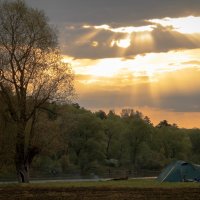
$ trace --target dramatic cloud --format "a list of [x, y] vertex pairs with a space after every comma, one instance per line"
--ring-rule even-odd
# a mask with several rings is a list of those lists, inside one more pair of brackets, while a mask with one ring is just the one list
[[124, 58], [141, 54], [153, 52], [166, 52], [171, 50], [184, 49], [194, 49], [200, 47], [200, 33], [196, 34], [185, 34], [175, 31], [173, 28], [165, 27], [159, 25], [155, 26], [151, 26], [133, 27], [125, 27], [113, 28], [106, 25], [95, 27], [88, 26], [78, 27], [71, 28], [71, 26], [66, 26], [66, 32], [62, 34], [61, 39], [62, 43], [61, 48], [62, 46], [63, 53], [76, 58], [85, 58], [96, 59], [105, 58], [120, 57], [124, 57]]
[[[107, 58], [97, 60], [85, 59], [75, 59], [71, 57], [64, 57], [64, 61], [71, 64], [76, 74], [89, 75], [93, 76], [96, 81], [96, 77], [102, 78], [107, 77], [111, 77], [118, 75], [121, 77], [121, 80], [126, 81], [126, 77], [130, 77], [133, 75], [137, 77], [143, 77], [147, 76], [151, 78], [156, 79], [157, 75], [164, 74], [168, 72], [172, 72], [186, 68], [200, 67], [198, 63], [199, 59], [200, 49], [194, 50], [171, 51], [167, 53], [150, 53], [142, 55], [138, 55], [133, 58], [128, 59], [114, 58]], [[105, 80], [101, 81], [104, 83]]]
[[153, 52], [166, 52], [170, 50], [200, 48], [200, 30], [198, 26], [200, 19], [198, 16], [200, 12], [200, 0], [170, 0], [166, 1], [160, 0], [108, 0], [61, 0], [57, 1], [49, 0], [25, 0], [30, 5], [39, 8], [44, 9], [45, 13], [50, 17], [50, 22], [56, 25], [60, 33], [59, 40], [62, 52], [67, 55], [77, 58], [87, 58], [94, 59], [118, 57], [134, 57], [135, 55]]
[[[192, 127], [200, 123], [200, 53], [200, 0], [80, 0], [25, 0], [30, 6], [43, 9], [46, 15], [49, 16], [50, 23], [57, 27], [59, 34], [59, 43], [65, 62], [70, 63], [76, 75], [76, 86], [80, 105], [94, 110], [101, 109], [118, 109], [126, 107], [138, 108], [147, 113], [153, 120], [157, 122], [162, 119], [172, 119], [172, 122], [182, 123], [182, 126]], [[190, 119], [196, 115], [193, 125]]]
[[200, 33], [200, 27], [196, 25], [199, 24], [200, 20], [200, 17], [188, 16], [189, 17], [173, 18], [169, 18], [169, 17], [162, 19], [157, 19], [147, 20], [153, 23], [159, 24], [165, 27], [167, 27], [171, 26], [177, 31], [182, 33], [189, 34]]
[[70, 0], [25, 0], [29, 5], [43, 9], [50, 18], [52, 22], [57, 23], [55, 24], [68, 22], [71, 23], [76, 23], [103, 24], [117, 24], [132, 25], [134, 21], [144, 20], [151, 19], [158, 19], [166, 17], [176, 17], [194, 15], [199, 15], [200, 11], [200, 0], [122, 0]]

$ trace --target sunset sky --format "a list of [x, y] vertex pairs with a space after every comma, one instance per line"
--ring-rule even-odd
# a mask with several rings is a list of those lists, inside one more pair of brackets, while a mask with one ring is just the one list
[[65, 62], [70, 63], [76, 75], [76, 91], [78, 95], [77, 102], [82, 106], [93, 111], [101, 109], [107, 111], [111, 109], [119, 113], [122, 108], [132, 108], [136, 110], [140, 110], [144, 115], [148, 115], [154, 124], [166, 118], [171, 123], [176, 123], [181, 127], [191, 128], [194, 127], [200, 127], [200, 0], [85, 0], [25, 0], [29, 5], [43, 10], [49, 18], [49, 22], [55, 26], [58, 31], [59, 43]]

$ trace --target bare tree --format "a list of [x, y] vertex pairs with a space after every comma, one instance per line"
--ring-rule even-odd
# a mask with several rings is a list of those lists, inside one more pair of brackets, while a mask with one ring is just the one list
[[48, 23], [47, 19], [43, 12], [29, 7], [22, 0], [18, 0], [14, 2], [6, 2], [0, 3], [0, 93], [1, 97], [7, 106], [7, 108], [13, 121], [16, 125], [16, 138], [15, 161], [17, 174], [19, 182], [29, 182], [29, 169], [32, 158], [39, 152], [36, 148], [32, 146], [32, 139], [34, 136], [34, 128], [37, 111], [48, 101], [66, 101], [73, 93], [73, 75], [68, 65], [63, 63], [58, 49], [57, 48], [57, 40], [55, 32]]

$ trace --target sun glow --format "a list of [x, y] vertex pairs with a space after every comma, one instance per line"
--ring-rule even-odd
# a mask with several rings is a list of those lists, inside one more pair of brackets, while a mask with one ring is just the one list
[[200, 17], [188, 16], [189, 17], [173, 18], [169, 18], [169, 17], [161, 19], [156, 19], [146, 20], [148, 21], [157, 24], [159, 24], [165, 27], [170, 26], [171, 26], [177, 31], [185, 34], [200, 33], [200, 25], [199, 27], [200, 21]]
[[[84, 25], [83, 28], [87, 29], [91, 28], [95, 29], [88, 35], [88, 34], [84, 37], [83, 37], [78, 40], [82, 42], [88, 40], [95, 36], [99, 31], [104, 30], [108, 30], [115, 33], [122, 33], [128, 35], [124, 38], [118, 39], [112, 39], [110, 43], [110, 47], [117, 46], [121, 48], [125, 49], [131, 46], [132, 37], [135, 32], [136, 36], [136, 44], [137, 42], [140, 46], [143, 42], [147, 43], [144, 45], [148, 45], [152, 47], [153, 42], [152, 41], [151, 31], [153, 31], [156, 27], [155, 25], [151, 25], [136, 27], [132, 26], [122, 27], [113, 28], [110, 26], [106, 24], [97, 26]], [[98, 46], [98, 42], [96, 40], [94, 44], [94, 41], [91, 46], [96, 47]], [[123, 51], [122, 49], [122, 53], [123, 55]]]
[[149, 32], [145, 32], [141, 33], [137, 33], [134, 38], [134, 44], [137, 49], [142, 49], [145, 44], [145, 48], [152, 49], [154, 48], [154, 39], [151, 33]]
[[129, 39], [122, 39], [117, 41], [117, 46], [121, 47], [122, 48], [128, 48], [130, 46], [131, 42], [131, 40]]
[[136, 26], [117, 27], [112, 27], [106, 24], [96, 26], [84, 25], [83, 28], [89, 29], [87, 28], [92, 28], [96, 30], [108, 30], [112, 32], [119, 33], [129, 33], [127, 34], [142, 32], [151, 32], [155, 29], [156, 29], [158, 25], [161, 25], [165, 27], [172, 27], [177, 31], [185, 34], [200, 33], [200, 26], [198, 26], [200, 23], [200, 17], [190, 16], [186, 16], [188, 17], [172, 18], [168, 17], [160, 19], [150, 19], [145, 21], [148, 22], [152, 23], [154, 24], [143, 26], [134, 27]]
[[171, 72], [195, 66], [187, 63], [192, 60], [199, 60], [199, 55], [200, 49], [195, 50], [191, 50], [179, 51], [180, 52], [173, 51], [166, 53], [151, 53], [144, 55], [139, 55], [132, 59], [126, 59], [126, 60], [118, 58], [109, 58], [101, 59], [93, 61], [88, 59], [73, 59], [69, 57], [65, 57], [64, 61], [71, 64], [76, 74], [87, 75], [90, 80], [95, 79], [95, 77], [102, 77], [102, 81], [104, 81], [103, 77], [111, 78], [116, 77], [120, 77], [123, 73], [123, 77], [132, 77], [137, 79], [137, 77], [149, 77], [146, 81], [157, 81], [157, 77], [160, 75]]
[[115, 45], [117, 45], [119, 47], [124, 48], [128, 48], [131, 44], [131, 39], [129, 38], [125, 38], [127, 39], [113, 40], [111, 43], [111, 47]]
[[[200, 38], [200, 17], [190, 16], [186, 17], [174, 18], [169, 17], [158, 19], [148, 19], [144, 22], [136, 21], [137, 25], [133, 23], [127, 26], [122, 24], [118, 25], [113, 22], [112, 24], [78, 25], [78, 32], [80, 29], [80, 34], [75, 35], [75, 48], [68, 54], [76, 56], [76, 58], [65, 58], [64, 61], [70, 63], [76, 75], [75, 83], [83, 106], [90, 106], [102, 108], [104, 106], [108, 108], [122, 107], [126, 106], [136, 108], [140, 105], [143, 109], [147, 106], [146, 111], [148, 116], [157, 120], [157, 124], [161, 118], [171, 119], [179, 124], [177, 117], [184, 118], [190, 123], [188, 119], [195, 116], [195, 113], [186, 115], [182, 112], [186, 113], [191, 109], [197, 112], [199, 108], [198, 104], [200, 83], [200, 50], [199, 46]], [[148, 110], [148, 106], [154, 109], [161, 108], [167, 110]], [[198, 118], [197, 124], [200, 122]]]
[[93, 28], [97, 30], [108, 30], [112, 32], [119, 33], [127, 33], [131, 34], [129, 33], [140, 32], [144, 32], [148, 31], [149, 32], [153, 31], [156, 27], [155, 25], [139, 26], [138, 27], [132, 26], [122, 27], [118, 27], [114, 28], [106, 24], [101, 25], [97, 26], [84, 25], [83, 28]]

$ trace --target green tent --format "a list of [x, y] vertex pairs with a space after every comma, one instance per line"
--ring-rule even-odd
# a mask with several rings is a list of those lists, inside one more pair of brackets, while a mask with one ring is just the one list
[[159, 176], [158, 176], [157, 180], [161, 182], [174, 182], [191, 181], [199, 181], [200, 179], [200, 165], [198, 165], [190, 163], [183, 161], [174, 161], [165, 168], [164, 168]]

